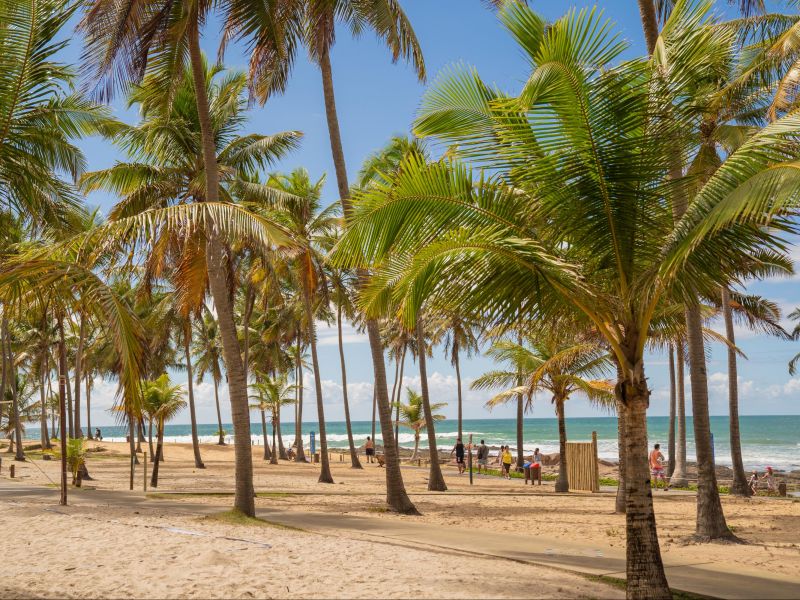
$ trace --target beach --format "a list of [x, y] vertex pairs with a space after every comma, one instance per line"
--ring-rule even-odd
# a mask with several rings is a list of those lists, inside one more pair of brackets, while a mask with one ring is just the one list
[[[418, 517], [399, 516], [385, 511], [385, 470], [366, 462], [363, 470], [350, 469], [349, 457], [332, 454], [333, 485], [317, 484], [319, 465], [287, 463], [271, 465], [262, 460], [263, 448], [253, 447], [257, 512], [310, 523], [319, 518], [362, 519], [374, 524], [421, 523], [433, 528], [468, 529], [474, 536], [474, 554], [416, 546], [412, 540], [402, 546], [353, 530], [323, 534], [262, 524], [236, 524], [211, 518], [231, 508], [234, 479], [232, 446], [201, 445], [205, 469], [194, 469], [190, 444], [166, 444], [158, 489], [144, 498], [142, 465], [137, 466], [134, 492], [128, 493], [128, 447], [125, 443], [89, 442], [88, 470], [92, 478], [80, 491], [70, 487], [71, 506], [62, 509], [46, 499], [15, 501], [13, 485], [52, 490], [59, 478], [57, 461], [34, 460], [16, 464], [16, 481], [8, 480], [9, 455], [3, 454], [0, 525], [7, 539], [19, 541], [31, 553], [49, 539], [64, 542], [64, 552], [47, 551], [47, 560], [4, 561], [3, 597], [51, 595], [62, 592], [62, 579], [68, 583], [66, 596], [169, 597], [621, 597], [620, 589], [560, 570], [480, 555], [483, 538], [504, 534], [563, 544], [585, 544], [607, 553], [625, 552], [625, 517], [614, 513], [613, 492], [554, 494], [552, 481], [533, 487], [518, 479], [476, 476], [473, 485], [450, 464], [443, 466], [449, 492], [426, 492], [427, 468], [406, 465], [401, 469], [408, 492], [422, 514]], [[695, 497], [691, 493], [655, 491], [654, 498], [664, 562], [716, 563], [746, 574], [765, 571], [778, 578], [793, 578], [800, 563], [800, 500], [764, 497], [745, 499], [722, 496], [728, 524], [748, 544], [697, 544], [689, 538], [694, 531]], [[123, 506], [125, 497], [141, 499], [135, 506]]]

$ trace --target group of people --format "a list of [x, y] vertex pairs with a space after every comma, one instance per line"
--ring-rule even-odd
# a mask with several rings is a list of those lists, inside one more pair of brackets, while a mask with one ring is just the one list
[[[501, 475], [507, 479], [510, 479], [511, 466], [514, 462], [514, 456], [511, 452], [510, 446], [502, 445], [497, 456], [496, 461], [501, 467]], [[451, 452], [451, 457], [455, 456], [457, 466], [460, 475], [464, 473], [467, 467], [465, 462], [466, 452], [471, 452], [472, 448], [471, 444], [464, 445], [461, 438], [457, 438], [456, 442]], [[477, 474], [481, 474], [482, 469], [484, 473], [488, 474], [488, 469], [490, 453], [489, 447], [485, 444], [485, 440], [482, 439], [476, 449]], [[539, 466], [542, 464], [542, 456], [538, 448], [536, 448], [531, 461], [526, 461], [524, 467]]]
[[752, 471], [748, 484], [751, 491], [754, 495], [757, 493], [759, 485], [759, 481], [763, 481], [766, 482], [767, 490], [771, 492], [777, 490], [775, 482], [773, 470], [771, 466], [767, 466], [765, 474], [759, 478], [757, 470]]

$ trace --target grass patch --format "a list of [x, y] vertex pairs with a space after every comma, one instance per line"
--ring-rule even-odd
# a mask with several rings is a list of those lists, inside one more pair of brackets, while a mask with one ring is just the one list
[[[611, 586], [621, 590], [627, 590], [626, 581], [620, 578], [603, 575], [585, 575], [586, 579], [596, 582], [600, 582]], [[673, 600], [706, 600], [710, 597], [672, 589], [671, 592]]]
[[237, 509], [232, 509], [224, 512], [206, 516], [201, 518], [201, 521], [211, 521], [218, 522], [230, 525], [256, 527], [268, 527], [296, 531], [306, 531], [300, 528], [295, 527], [256, 517], [251, 517], [246, 515]]
[[619, 485], [619, 481], [617, 479], [609, 477], [601, 477], [600, 480], [600, 485], [607, 486], [617, 486]]
[[285, 492], [257, 492], [255, 497], [264, 498], [284, 498], [289, 497], [297, 495], [296, 494]]
[[373, 513], [378, 513], [380, 514], [389, 512], [388, 508], [384, 506], [369, 506], [371, 507], [367, 507], [367, 511]]
[[234, 494], [227, 492], [193, 492], [183, 493], [179, 492], [175, 493], [163, 492], [151, 492], [146, 494], [146, 498], [165, 499], [171, 499], [189, 497], [224, 497], [231, 496]]

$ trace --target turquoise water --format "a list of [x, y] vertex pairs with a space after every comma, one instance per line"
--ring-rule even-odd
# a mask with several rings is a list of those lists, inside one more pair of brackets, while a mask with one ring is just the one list
[[[760, 470], [769, 465], [782, 470], [800, 469], [800, 415], [786, 416], [744, 416], [739, 419], [745, 468]], [[578, 441], [591, 439], [591, 432], [596, 430], [598, 438], [598, 451], [601, 458], [617, 460], [616, 417], [594, 417], [590, 418], [567, 418], [567, 439]], [[463, 425], [465, 437], [472, 433], [475, 442], [483, 438], [490, 447], [506, 444], [516, 447], [515, 419], [467, 419]], [[524, 450], [531, 453], [536, 446], [546, 453], [558, 452], [558, 432], [556, 418], [524, 419]], [[731, 465], [727, 416], [711, 416], [711, 425], [715, 440], [716, 463], [723, 465]], [[650, 443], [660, 443], [666, 455], [668, 417], [649, 417], [648, 424]], [[453, 419], [436, 422], [437, 442], [441, 449], [451, 448], [457, 435], [457, 423]], [[329, 448], [347, 447], [347, 440], [344, 422], [327, 422]], [[189, 425], [166, 425], [165, 441], [190, 442]], [[358, 421], [353, 423], [354, 438], [360, 446], [371, 432], [371, 421]], [[215, 442], [217, 425], [213, 424], [199, 424], [198, 433], [202, 442]], [[106, 440], [124, 440], [127, 430], [122, 427], [101, 427], [103, 435]], [[693, 426], [691, 416], [687, 420], [687, 458], [694, 461]], [[283, 423], [283, 442], [290, 445], [294, 437], [294, 423]], [[400, 428], [400, 446], [413, 448], [413, 433]], [[315, 422], [303, 422], [304, 445], [308, 446], [311, 431], [319, 431]], [[252, 423], [253, 444], [262, 444], [260, 423]], [[25, 437], [39, 439], [38, 428], [28, 427]], [[423, 431], [420, 447], [427, 447], [427, 438]], [[232, 426], [226, 423], [227, 438], [231, 440]], [[378, 424], [376, 437], [380, 444], [380, 428]]]

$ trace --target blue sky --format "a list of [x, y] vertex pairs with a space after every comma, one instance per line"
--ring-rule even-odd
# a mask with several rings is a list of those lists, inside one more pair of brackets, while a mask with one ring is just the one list
[[[412, 69], [404, 64], [392, 65], [389, 53], [369, 33], [354, 41], [341, 29], [332, 56], [340, 123], [351, 181], [364, 158], [394, 135], [408, 132], [426, 85], [419, 83]], [[447, 65], [462, 63], [475, 66], [483, 78], [509, 92], [517, 91], [527, 75], [525, 59], [493, 15], [479, 0], [405, 0], [403, 4], [414, 26], [423, 49], [430, 82]], [[318, 70], [304, 59], [297, 64], [286, 94], [252, 110], [247, 130], [262, 133], [299, 129], [305, 135], [300, 149], [276, 167], [285, 171], [303, 165], [314, 176], [329, 174], [324, 196], [330, 203], [337, 199]], [[738, 343], [749, 359], [740, 362], [741, 414], [800, 414], [800, 377], [790, 378], [786, 364], [800, 349], [800, 342], [784, 342], [738, 330]], [[370, 419], [372, 369], [366, 339], [350, 329], [347, 333], [348, 378], [354, 419]], [[340, 373], [334, 329], [320, 329], [320, 354], [327, 418], [342, 419]], [[629, 44], [628, 57], [645, 52], [638, 11], [634, 0], [605, 1], [598, 3]], [[438, 348], [429, 366], [433, 400], [452, 402], [445, 414], [455, 416], [455, 383], [453, 370]], [[712, 414], [727, 414], [726, 355], [720, 345], [713, 345], [708, 365]], [[665, 355], [650, 355], [645, 366], [653, 392], [650, 414], [668, 414], [667, 364]], [[800, 304], [800, 277], [754, 283], [748, 289], [779, 302], [786, 313]], [[122, 157], [106, 140], [88, 139], [80, 142], [92, 170], [110, 166]], [[115, 386], [98, 382], [92, 422], [109, 423], [113, 420], [104, 410], [111, 402]], [[573, 7], [592, 6], [590, 2], [567, 2], [532, 0], [530, 5], [552, 20]], [[214, 421], [213, 392], [210, 383], [200, 384], [197, 394], [200, 423]], [[488, 415], [482, 404], [489, 394], [468, 392], [465, 384], [465, 417], [482, 418]], [[462, 374], [467, 382], [492, 366], [490, 361], [479, 357], [463, 361]], [[207, 54], [216, 57], [219, 23], [211, 19], [204, 35], [203, 46]], [[589, 416], [601, 414], [577, 396], [568, 406], [568, 415]], [[227, 67], [245, 69], [247, 60], [240, 47], [230, 48], [226, 60]], [[118, 117], [133, 123], [136, 117], [119, 97], [112, 105]], [[546, 400], [535, 405], [533, 417], [553, 417], [552, 408]], [[95, 193], [88, 201], [108, 210], [115, 198]], [[418, 384], [416, 366], [408, 360], [405, 383], [415, 388]], [[80, 52], [80, 39], [75, 37], [64, 59], [76, 62]], [[307, 413], [313, 419], [313, 387], [307, 384]], [[490, 416], [511, 417], [515, 414], [511, 407], [495, 409]], [[222, 391], [224, 418], [229, 414], [226, 392]], [[726, 1], [718, 2], [720, 11], [732, 12]], [[186, 380], [184, 375], [175, 374], [176, 380]], [[386, 365], [391, 379], [394, 367]], [[187, 422], [187, 414], [175, 422]], [[800, 252], [795, 251], [795, 260], [800, 262]]]

